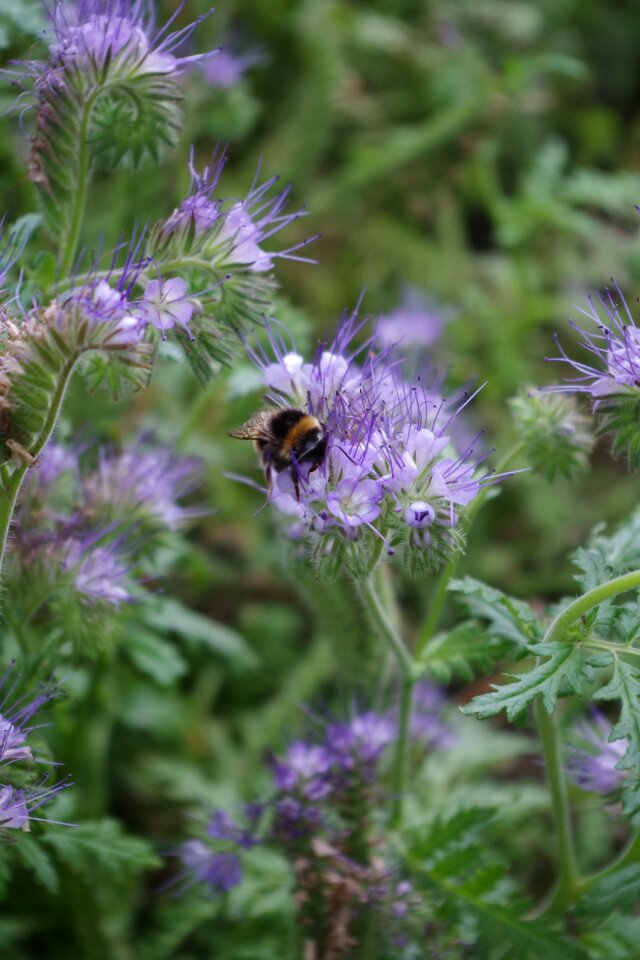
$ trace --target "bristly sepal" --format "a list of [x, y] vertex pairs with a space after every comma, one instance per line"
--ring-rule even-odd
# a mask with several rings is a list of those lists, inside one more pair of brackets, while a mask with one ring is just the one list
[[640, 469], [640, 389], [628, 389], [627, 393], [616, 396], [608, 397], [598, 401], [595, 409], [598, 416], [598, 433], [611, 437], [613, 454], [617, 457], [625, 457], [631, 469], [636, 470]]

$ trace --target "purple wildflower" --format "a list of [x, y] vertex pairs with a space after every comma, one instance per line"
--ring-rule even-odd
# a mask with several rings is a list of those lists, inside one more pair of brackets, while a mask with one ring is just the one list
[[267, 253], [262, 247], [263, 243], [303, 214], [302, 209], [291, 213], [284, 212], [289, 200], [291, 187], [287, 187], [279, 193], [269, 195], [279, 178], [273, 177], [261, 184], [255, 182], [244, 201], [213, 199], [226, 159], [224, 155], [215, 158], [201, 173], [197, 172], [192, 158], [190, 164], [192, 184], [191, 193], [171, 215], [157, 226], [152, 243], [160, 249], [168, 243], [181, 243], [189, 249], [197, 248], [200, 257], [221, 271], [244, 269], [258, 274], [272, 270], [274, 258], [301, 259], [295, 252], [310, 243], [314, 237], [283, 251]]
[[[372, 354], [370, 340], [358, 347], [353, 345], [364, 324], [353, 314], [345, 315], [331, 344], [321, 346], [311, 363], [288, 346], [273, 327], [269, 330], [271, 353], [252, 353], [275, 403], [306, 410], [326, 425], [327, 449], [324, 464], [312, 471], [300, 464], [272, 476], [271, 501], [279, 510], [305, 525], [319, 562], [340, 546], [357, 576], [364, 572], [358, 568], [357, 541], [381, 538], [390, 554], [400, 542], [412, 554], [419, 554], [422, 562], [434, 567], [462, 542], [457, 529], [462, 509], [476, 497], [482, 486], [497, 479], [479, 469], [486, 455], [476, 455], [478, 436], [458, 450], [453, 435], [454, 419], [472, 398], [466, 394], [456, 406], [426, 388], [422, 381], [410, 386], [401, 378], [402, 364], [387, 350]], [[352, 554], [345, 550], [345, 543], [357, 544]]]
[[137, 512], [141, 517], [174, 530], [187, 520], [202, 513], [200, 509], [183, 507], [178, 501], [193, 490], [201, 478], [201, 463], [197, 458], [177, 456], [170, 448], [151, 445], [142, 437], [135, 445], [118, 453], [100, 449], [96, 470], [87, 475], [83, 483], [85, 508], [92, 512], [104, 512], [109, 520], [112, 514]]
[[440, 339], [446, 323], [452, 315], [452, 311], [440, 309], [416, 287], [406, 286], [404, 291], [402, 300], [398, 308], [391, 313], [381, 315], [376, 325], [375, 339], [381, 348], [396, 347], [403, 353], [409, 354], [421, 349], [433, 347]]
[[375, 767], [389, 745], [394, 741], [396, 734], [396, 726], [390, 718], [372, 711], [354, 715], [347, 724], [334, 724], [328, 728], [327, 743], [338, 766], [343, 770], [363, 769], [369, 778], [375, 773]]
[[241, 862], [237, 854], [228, 852], [215, 853], [201, 840], [192, 839], [184, 843], [180, 849], [179, 855], [188, 877], [188, 884], [204, 882], [214, 890], [221, 892], [227, 892], [242, 882], [243, 875]]
[[195, 310], [193, 301], [188, 295], [188, 285], [184, 279], [177, 277], [163, 281], [155, 279], [149, 282], [139, 306], [142, 316], [165, 335], [166, 330], [178, 325], [187, 328]]
[[[152, 4], [146, 0], [78, 0], [74, 4], [62, 0], [55, 0], [49, 10], [53, 36], [49, 47], [55, 63], [63, 69], [102, 69], [108, 64], [110, 68], [126, 72], [130, 78], [148, 75], [170, 75], [180, 73], [187, 64], [200, 61], [204, 55], [181, 57], [176, 55], [176, 51], [190, 36], [204, 17], [199, 18], [185, 28], [173, 33], [168, 32], [169, 23], [162, 30], [156, 31]], [[175, 18], [184, 4], [181, 4], [171, 20]]]
[[206, 80], [210, 85], [219, 89], [230, 89], [237, 86], [249, 68], [262, 60], [261, 54], [254, 52], [250, 52], [243, 54], [237, 54], [224, 47], [217, 51], [215, 55], [204, 61], [202, 65], [202, 71]]
[[[31, 748], [26, 745], [27, 736], [35, 728], [29, 724], [32, 718], [42, 705], [49, 701], [53, 695], [53, 690], [49, 688], [44, 689], [40, 694], [29, 700], [23, 697], [12, 703], [8, 703], [16, 686], [12, 686], [0, 704], [0, 762], [8, 762], [34, 759]], [[10, 669], [0, 683], [0, 688], [5, 685], [10, 675]]]
[[431, 749], [442, 749], [450, 746], [455, 742], [456, 736], [443, 718], [443, 710], [446, 703], [446, 698], [442, 690], [427, 681], [421, 681], [415, 685], [410, 728], [410, 732], [414, 741], [424, 743]]
[[298, 796], [305, 800], [316, 801], [327, 796], [331, 790], [330, 772], [332, 764], [332, 757], [329, 750], [321, 746], [310, 745], [303, 741], [295, 741], [290, 746], [283, 759], [276, 760], [274, 767], [274, 780], [277, 787], [281, 792]]
[[128, 301], [121, 282], [118, 288], [112, 287], [107, 280], [101, 279], [89, 283], [82, 288], [72, 289], [63, 299], [64, 307], [77, 306], [92, 324], [105, 324], [112, 328], [105, 339], [107, 346], [132, 346], [140, 342], [144, 333], [146, 321]]
[[607, 289], [598, 296], [598, 304], [589, 296], [587, 309], [579, 308], [579, 312], [588, 319], [595, 329], [585, 329], [573, 320], [569, 320], [570, 326], [582, 337], [578, 344], [594, 357], [597, 363], [593, 365], [574, 360], [565, 353], [556, 337], [561, 356], [546, 359], [567, 364], [580, 375], [567, 381], [562, 385], [545, 388], [547, 392], [584, 393], [588, 395], [597, 403], [604, 398], [615, 396], [634, 396], [640, 394], [640, 331], [636, 326], [628, 304], [616, 283], [612, 280], [613, 290]]
[[98, 603], [106, 603], [116, 607], [133, 599], [127, 588], [126, 583], [129, 567], [124, 564], [121, 557], [122, 544], [118, 540], [108, 544], [96, 545], [105, 533], [91, 535], [83, 539], [70, 540], [63, 551], [61, 562], [62, 569], [72, 576], [75, 589], [91, 605]]
[[628, 748], [627, 738], [610, 740], [612, 729], [611, 725], [602, 714], [594, 710], [590, 720], [583, 719], [576, 729], [577, 739], [582, 746], [572, 745], [569, 749], [567, 772], [572, 781], [583, 790], [605, 794], [611, 793], [622, 784], [626, 776], [626, 771], [618, 769], [618, 765], [625, 755]]

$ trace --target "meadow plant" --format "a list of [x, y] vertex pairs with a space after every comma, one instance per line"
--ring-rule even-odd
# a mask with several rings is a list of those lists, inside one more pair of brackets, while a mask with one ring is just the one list
[[[169, 928], [146, 938], [143, 957], [211, 956], [218, 946], [198, 929], [241, 923], [261, 869], [267, 890], [282, 892], [275, 938], [265, 951], [233, 955], [329, 960], [435, 957], [588, 960], [635, 956], [640, 860], [639, 511], [609, 534], [600, 526], [573, 557], [580, 594], [546, 606], [540, 598], [519, 599], [457, 571], [478, 513], [525, 469], [570, 483], [588, 467], [596, 426], [635, 469], [640, 463], [640, 335], [617, 284], [582, 310], [588, 327], [573, 323], [589, 363], [562, 349], [559, 361], [579, 375], [558, 385], [523, 389], [511, 403], [517, 442], [497, 455], [465, 422], [482, 387], [450, 388], [429, 360], [444, 344], [448, 312], [410, 291], [399, 309], [374, 321], [348, 311], [315, 350], [299, 350], [278, 312], [275, 271], [281, 261], [305, 262], [308, 239], [274, 244], [273, 238], [303, 215], [274, 177], [257, 175], [240, 197], [219, 195], [227, 156], [220, 149], [204, 161], [180, 141], [189, 76], [232, 87], [252, 60], [197, 51], [203, 16], [183, 25], [184, 3], [159, 27], [151, 0], [50, 0], [38, 56], [6, 68], [20, 89], [15, 106], [32, 130], [27, 174], [38, 195], [38, 212], [20, 224], [4, 224], [0, 247], [0, 563], [2, 579], [2, 658], [18, 655], [26, 686], [64, 669], [80, 720], [55, 710], [51, 738], [66, 749], [76, 787], [34, 774], [33, 716], [52, 695], [49, 685], [35, 699], [14, 698], [13, 683], [0, 705], [0, 835], [0, 879], [30, 871], [45, 890], [74, 907], [83, 957], [128, 957], [113, 904], [136, 926], [133, 878], [161, 867], [159, 835], [173, 848]], [[77, 373], [91, 393], [103, 387], [116, 399], [147, 386], [152, 374], [174, 384], [163, 359], [184, 360], [202, 383], [246, 370], [245, 350], [271, 409], [289, 408], [323, 428], [322, 457], [267, 472], [262, 521], [276, 531], [269, 548], [308, 602], [321, 594], [327, 634], [335, 633], [341, 598], [372, 630], [361, 660], [367, 707], [340, 717], [312, 706], [315, 732], [283, 741], [294, 696], [282, 694], [288, 715], [233, 730], [255, 757], [273, 751], [259, 770], [257, 788], [229, 813], [219, 807], [178, 846], [179, 810], [197, 815], [211, 791], [187, 764], [147, 756], [175, 738], [210, 761], [210, 708], [225, 679], [256, 665], [243, 636], [163, 592], [178, 582], [187, 595], [202, 575], [209, 543], [188, 544], [183, 531], [213, 510], [201, 498], [204, 461], [184, 452], [186, 430], [169, 444], [139, 429], [133, 442], [106, 442], [100, 432], [60, 443], [62, 404]], [[191, 186], [151, 224], [95, 241], [86, 221], [92, 185], [114, 171], [155, 164], [176, 146]], [[498, 783], [466, 781], [486, 738], [489, 748], [542, 754], [548, 791], [525, 809], [502, 801]], [[608, 845], [593, 863], [579, 840], [574, 805], [581, 791], [616, 800]], [[528, 843], [527, 819], [553, 817], [553, 848], [547, 873], [515, 878], [508, 858]], [[108, 817], [112, 788], [104, 772], [113, 754], [128, 819], [155, 841], [123, 834], [120, 821]], [[536, 726], [525, 742], [477, 722], [505, 712], [507, 723]], [[23, 837], [48, 802], [65, 818]], [[454, 625], [443, 614], [451, 593], [463, 614]], [[196, 680], [181, 700], [177, 692], [192, 665]], [[225, 747], [232, 770], [240, 750], [232, 737]], [[129, 667], [151, 682], [140, 694]], [[451, 720], [452, 696], [468, 717]], [[586, 710], [592, 700], [605, 705], [606, 715]]]

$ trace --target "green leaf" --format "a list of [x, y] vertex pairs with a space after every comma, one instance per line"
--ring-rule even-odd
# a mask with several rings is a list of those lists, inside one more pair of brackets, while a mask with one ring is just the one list
[[59, 879], [54, 865], [48, 853], [39, 839], [29, 834], [24, 834], [17, 841], [13, 847], [16, 857], [27, 867], [32, 871], [37, 881], [51, 893], [56, 893], [59, 888]]
[[169, 598], [160, 598], [145, 612], [145, 620], [158, 631], [176, 633], [184, 640], [195, 645], [202, 645], [237, 667], [244, 668], [255, 666], [258, 660], [240, 635], [231, 629], [189, 609], [177, 601]]
[[124, 833], [120, 823], [112, 819], [105, 818], [100, 820], [85, 822], [76, 827], [47, 832], [43, 839], [54, 851], [59, 860], [88, 882], [94, 882], [102, 874], [118, 877], [124, 875], [133, 875], [159, 866], [161, 861], [147, 841]]
[[433, 677], [437, 682], [447, 683], [454, 677], [471, 680], [477, 672], [489, 672], [494, 662], [509, 655], [510, 644], [498, 635], [490, 636], [477, 621], [465, 621], [448, 632], [436, 635], [429, 643], [422, 666], [425, 673]]
[[492, 717], [504, 708], [510, 720], [520, 717], [537, 696], [542, 696], [545, 708], [550, 713], [558, 698], [571, 692], [580, 694], [585, 682], [591, 679], [591, 670], [577, 644], [546, 644], [545, 652], [553, 651], [550, 657], [529, 671], [514, 678], [513, 682], [498, 686], [494, 685], [491, 692], [474, 698], [462, 711], [483, 718]]
[[573, 561], [581, 572], [575, 578], [585, 592], [615, 577], [640, 566], [640, 509], [636, 509], [613, 534], [607, 536], [603, 535], [604, 525], [600, 524], [593, 531], [586, 545], [573, 553]]
[[542, 634], [542, 627], [533, 611], [525, 602], [509, 596], [496, 589], [470, 577], [459, 580], [453, 580], [448, 589], [461, 595], [461, 602], [465, 610], [473, 617], [487, 621], [488, 631], [491, 635], [511, 642], [520, 648], [540, 638]]
[[606, 917], [615, 910], [619, 910], [632, 912], [640, 899], [640, 864], [634, 862], [598, 880], [590, 886], [587, 892], [578, 905], [578, 909], [588, 919]]
[[640, 672], [635, 664], [629, 664], [616, 655], [614, 659], [614, 671], [610, 681], [594, 695], [597, 700], [620, 699], [620, 718], [611, 731], [610, 740], [627, 739], [628, 745], [626, 753], [618, 763], [617, 768], [628, 772], [623, 785], [623, 812], [637, 824], [640, 819], [640, 776], [638, 772], [640, 767]]
[[154, 633], [139, 626], [133, 626], [124, 639], [123, 648], [127, 655], [138, 670], [162, 686], [168, 686], [188, 671], [188, 665], [171, 643], [159, 637]]

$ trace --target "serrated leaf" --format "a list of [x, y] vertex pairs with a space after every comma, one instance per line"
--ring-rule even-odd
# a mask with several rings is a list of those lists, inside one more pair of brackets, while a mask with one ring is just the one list
[[578, 909], [589, 919], [605, 917], [615, 910], [632, 911], [640, 899], [640, 864], [634, 863], [615, 871], [607, 876], [601, 878], [592, 883], [584, 897], [579, 902]]
[[623, 812], [637, 825], [640, 818], [640, 776], [638, 772], [640, 764], [640, 672], [636, 666], [625, 661], [616, 656], [614, 660], [614, 670], [610, 681], [594, 695], [597, 700], [607, 700], [618, 699], [620, 703], [620, 718], [611, 731], [610, 740], [627, 739], [628, 746], [624, 755], [617, 765], [618, 769], [628, 771], [623, 786]]
[[640, 509], [633, 511], [630, 517], [621, 524], [613, 534], [604, 536], [604, 527], [601, 523], [593, 531], [586, 545], [575, 552], [572, 559], [581, 572], [575, 578], [585, 592], [615, 577], [640, 566]]
[[94, 882], [103, 872], [115, 878], [125, 874], [132, 875], [160, 866], [161, 861], [147, 841], [130, 835], [124, 834], [120, 823], [112, 819], [105, 818], [100, 820], [85, 822], [74, 828], [48, 832], [43, 839], [52, 848], [59, 860], [88, 882]]
[[16, 856], [23, 864], [31, 870], [36, 880], [51, 893], [57, 893], [59, 886], [59, 879], [54, 864], [40, 839], [28, 834], [25, 834], [18, 839], [13, 848]]
[[458, 847], [462, 844], [467, 844], [475, 839], [480, 829], [487, 825], [495, 816], [495, 812], [492, 808], [480, 807], [471, 807], [467, 809], [460, 810], [451, 816], [437, 816], [430, 825], [426, 833], [423, 825], [416, 829], [407, 831], [413, 853], [417, 856], [428, 860], [433, 856], [438, 856], [453, 847]]
[[165, 598], [161, 598], [145, 612], [145, 620], [157, 630], [164, 632], [174, 632], [187, 642], [208, 647], [212, 651], [235, 666], [242, 668], [253, 666], [257, 663], [257, 658], [240, 635], [229, 628], [187, 608], [176, 600]]
[[467, 612], [473, 617], [487, 621], [489, 632], [495, 636], [511, 642], [521, 647], [537, 640], [542, 635], [542, 628], [534, 612], [525, 602], [509, 596], [496, 589], [470, 577], [459, 580], [453, 580], [448, 588], [461, 596], [461, 602]]
[[504, 709], [510, 721], [521, 715], [538, 696], [542, 696], [545, 708], [551, 712], [558, 698], [571, 692], [580, 694], [584, 684], [591, 678], [591, 669], [586, 662], [577, 644], [547, 644], [546, 649], [555, 648], [552, 655], [529, 671], [519, 676], [514, 677], [513, 682], [501, 685], [494, 685], [491, 692], [474, 698], [467, 706], [463, 708], [463, 712], [485, 718], [493, 716]]
[[467, 621], [457, 626], [450, 631], [436, 635], [429, 642], [423, 666], [425, 674], [430, 675], [439, 683], [448, 683], [454, 676], [469, 680], [479, 671], [488, 672], [495, 661], [508, 656], [510, 648], [509, 642], [498, 636], [491, 636], [476, 621]]
[[133, 626], [124, 639], [123, 648], [130, 659], [138, 670], [162, 686], [168, 686], [188, 671], [188, 665], [172, 644], [153, 633], [138, 626]]

